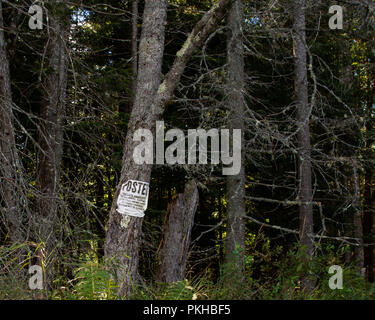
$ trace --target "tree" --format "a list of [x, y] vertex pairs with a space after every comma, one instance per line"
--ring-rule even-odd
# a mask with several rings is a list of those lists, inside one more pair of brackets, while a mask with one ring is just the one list
[[56, 224], [58, 221], [58, 212], [60, 200], [59, 193], [59, 186], [63, 147], [63, 126], [66, 101], [67, 79], [67, 40], [69, 25], [66, 17], [59, 16], [62, 12], [56, 12], [58, 8], [63, 8], [64, 4], [53, 3], [53, 6], [48, 14], [49, 23], [48, 28], [49, 37], [47, 40], [48, 64], [48, 72], [43, 83], [44, 95], [42, 99], [40, 116], [41, 120], [38, 132], [38, 142], [39, 146], [37, 158], [37, 169], [36, 186], [40, 193], [37, 200], [37, 214], [34, 223], [36, 230], [35, 238], [38, 243], [42, 240], [47, 262], [47, 275], [52, 272], [52, 262], [55, 258], [56, 234]]
[[[242, 31], [243, 12], [244, 10], [242, 0], [237, 0], [232, 6], [228, 16], [228, 26], [229, 28], [227, 46], [227, 61], [228, 67], [227, 84], [227, 100], [229, 112], [228, 121], [228, 127], [231, 129], [241, 129], [243, 142], [244, 138], [244, 104], [244, 86], [245, 82]], [[235, 265], [240, 273], [242, 272], [245, 243], [245, 229], [244, 218], [246, 214], [245, 199], [245, 171], [243, 143], [242, 144], [242, 163], [239, 175], [231, 175], [227, 177], [227, 211], [228, 219], [227, 223], [226, 254], [226, 261]], [[234, 251], [238, 251], [235, 256]]]
[[132, 87], [133, 95], [135, 95], [136, 89], [137, 67], [138, 69], [138, 0], [133, 0], [132, 3], [132, 11], [131, 24], [132, 26], [131, 43], [132, 68], [133, 74]]
[[4, 33], [4, 25], [2, 5], [2, 1], [0, 1], [0, 176], [1, 180], [0, 185], [0, 199], [3, 207], [2, 212], [4, 224], [12, 242], [21, 242], [25, 240], [23, 229], [21, 198], [22, 198], [22, 169], [17, 150], [13, 120], [13, 105], [11, 89], [11, 82], [9, 68], [9, 64], [7, 56], [6, 41]]
[[360, 199], [360, 184], [358, 170], [358, 163], [357, 159], [353, 157], [351, 162], [353, 167], [353, 194], [354, 192], [353, 206], [355, 211], [353, 220], [354, 230], [354, 236], [359, 240], [358, 247], [355, 248], [355, 258], [357, 267], [361, 273], [364, 266], [364, 257], [363, 236], [362, 217], [362, 213]]
[[[297, 111], [297, 125], [298, 153], [299, 199], [300, 203], [299, 212], [299, 224], [300, 222], [299, 232], [300, 242], [306, 251], [305, 253], [308, 259], [312, 258], [314, 250], [313, 233], [313, 211], [312, 202], [313, 198], [312, 194], [311, 157], [310, 128], [309, 124], [311, 111], [311, 106], [309, 103], [308, 86], [307, 71], [307, 53], [305, 12], [306, 0], [294, 0], [294, 23], [293, 27], [294, 39], [295, 79], [295, 96]], [[304, 283], [305, 289], [311, 290], [313, 285], [310, 279], [305, 278]]]
[[173, 282], [185, 280], [185, 272], [191, 238], [191, 231], [193, 226], [195, 213], [199, 202], [199, 195], [197, 185], [193, 178], [185, 184], [184, 192], [177, 195], [168, 206], [162, 233], [162, 240], [160, 245], [159, 258], [159, 263], [157, 275], [157, 279], [162, 282]]
[[[126, 138], [122, 170], [119, 187], [128, 180], [133, 179], [148, 182], [150, 178], [151, 170], [150, 165], [136, 166], [132, 158], [134, 149], [133, 134], [137, 128], [150, 128], [153, 124], [154, 117], [148, 118], [152, 113], [151, 106], [161, 81], [161, 73], [164, 45], [164, 30], [166, 22], [166, 18], [167, 2], [163, 0], [153, 1], [145, 1], [142, 30], [139, 48], [139, 66], [137, 80], [137, 89]], [[125, 220], [128, 217], [122, 217], [116, 210], [116, 202], [119, 194], [119, 190], [116, 191], [107, 228], [105, 247], [105, 256], [121, 255], [119, 261], [125, 270], [120, 269], [116, 270], [119, 289], [119, 293], [124, 296], [130, 293], [132, 282], [136, 280], [138, 261], [138, 252], [142, 222], [141, 218], [131, 217], [126, 227], [121, 227], [121, 220]]]
[[163, 0], [152, 1], [146, 0], [144, 11], [141, 37], [139, 47], [139, 56], [136, 95], [129, 123], [124, 149], [124, 154], [120, 182], [117, 187], [114, 198], [107, 227], [105, 246], [105, 256], [113, 258], [122, 265], [116, 269], [117, 282], [119, 286], [119, 293], [123, 296], [127, 296], [131, 291], [132, 282], [136, 280], [138, 261], [138, 251], [141, 234], [142, 218], [129, 216], [123, 217], [116, 210], [116, 202], [122, 185], [129, 180], [137, 180], [149, 183], [152, 165], [137, 165], [133, 159], [133, 152], [136, 144], [133, 140], [133, 133], [140, 128], [155, 131], [156, 120], [160, 119], [166, 104], [173, 96], [174, 91], [189, 59], [214, 29], [217, 24], [224, 16], [228, 7], [233, 2], [229, 0], [221, 0], [208, 11], [195, 26], [180, 51], [177, 52], [175, 60], [170, 70], [161, 84], [161, 70], [164, 46], [164, 31], [166, 20], [167, 1]]

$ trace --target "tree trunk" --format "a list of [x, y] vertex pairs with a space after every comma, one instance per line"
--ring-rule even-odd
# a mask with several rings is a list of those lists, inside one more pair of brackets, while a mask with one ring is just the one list
[[137, 42], [138, 34], [138, 0], [133, 0], [132, 3], [132, 14], [131, 23], [132, 27], [131, 44], [132, 67], [133, 74], [132, 85], [132, 92], [135, 96], [137, 80], [138, 58], [138, 46]]
[[359, 246], [355, 248], [354, 254], [355, 258], [355, 261], [359, 271], [361, 272], [364, 267], [364, 254], [363, 239], [362, 216], [360, 196], [360, 184], [358, 172], [358, 163], [356, 158], [352, 158], [353, 174], [354, 197], [353, 202], [355, 212], [354, 213], [354, 217], [353, 221], [354, 227], [354, 236], [359, 239]]
[[[373, 224], [373, 218], [375, 194], [372, 188], [373, 180], [373, 172], [372, 163], [370, 160], [365, 166], [364, 189], [363, 195], [364, 199], [363, 210], [363, 228], [364, 242], [369, 245], [364, 247], [364, 263], [366, 271], [367, 280], [372, 283], [374, 282], [374, 247]], [[368, 90], [367, 105], [366, 112], [367, 110], [367, 120], [365, 124], [366, 139], [365, 146], [365, 158], [369, 159], [373, 158], [372, 153], [372, 147], [374, 140], [372, 132], [373, 124], [373, 103], [374, 99], [373, 90]], [[371, 82], [369, 77], [368, 82], [368, 87], [371, 88]]]
[[68, 28], [60, 18], [53, 13], [48, 14], [49, 22], [49, 38], [47, 43], [49, 56], [48, 63], [48, 73], [43, 84], [44, 92], [44, 96], [41, 105], [41, 121], [38, 132], [38, 142], [40, 147], [37, 154], [37, 170], [36, 187], [39, 192], [39, 196], [37, 202], [37, 219], [34, 223], [37, 240], [35, 241], [44, 243], [43, 248], [45, 252], [45, 262], [47, 265], [47, 275], [50, 275], [52, 271], [52, 262], [55, 258], [56, 248], [56, 225], [58, 217], [59, 201], [58, 187], [60, 178], [60, 172], [63, 148], [63, 122], [65, 111], [67, 80], [67, 66], [66, 41]]
[[116, 269], [116, 280], [119, 286], [119, 294], [126, 297], [132, 290], [132, 285], [136, 281], [138, 264], [138, 252], [141, 234], [142, 218], [136, 217], [130, 217], [126, 227], [121, 226], [122, 215], [116, 211], [116, 204], [121, 185], [131, 179], [145, 182], [149, 182], [151, 171], [151, 165], [138, 165], [133, 162], [133, 152], [135, 145], [132, 138], [135, 131], [139, 128], [152, 129], [155, 122], [155, 118], [150, 109], [161, 81], [161, 73], [164, 45], [164, 31], [166, 22], [167, 0], [146, 0], [145, 4], [142, 29], [139, 52], [139, 67], [137, 79], [137, 87], [135, 99], [130, 118], [125, 144], [122, 170], [120, 179], [120, 183], [115, 194], [108, 224], [105, 245], [105, 255], [116, 259], [121, 266]]
[[[236, 0], [229, 13], [228, 20], [228, 28], [229, 26], [227, 49], [228, 74], [227, 85], [227, 96], [229, 112], [228, 123], [229, 129], [242, 129], [242, 147], [244, 136], [243, 132], [244, 128], [244, 96], [243, 92], [245, 83], [244, 78], [244, 61], [243, 50], [242, 29], [241, 25], [243, 18], [243, 5], [242, 0]], [[226, 244], [226, 262], [233, 263], [240, 274], [242, 273], [244, 265], [243, 261], [244, 257], [245, 241], [245, 229], [244, 218], [246, 214], [245, 199], [245, 183], [244, 154], [242, 151], [242, 162], [241, 169], [238, 175], [229, 175], [227, 178], [227, 212], [228, 216]]]
[[[301, 202], [299, 210], [299, 219], [300, 223], [299, 232], [300, 241], [305, 251], [307, 261], [312, 258], [314, 249], [313, 234], [313, 219], [312, 196], [311, 157], [310, 132], [309, 125], [309, 117], [310, 113], [309, 109], [308, 94], [307, 65], [306, 59], [307, 51], [306, 47], [305, 16], [304, 10], [305, 6], [305, 0], [294, 0], [294, 47], [295, 69], [295, 95], [297, 111], [298, 148], [299, 164], [299, 201]], [[305, 290], [313, 290], [313, 282], [308, 277], [306, 273], [303, 280]]]
[[157, 279], [162, 282], [173, 282], [185, 280], [185, 272], [189, 247], [191, 239], [191, 231], [193, 226], [195, 213], [198, 205], [199, 197], [196, 181], [190, 179], [185, 186], [184, 193], [178, 194], [168, 206], [162, 233], [162, 240], [159, 253], [159, 265]]
[[373, 204], [374, 196], [372, 190], [372, 169], [367, 164], [365, 167], [364, 185], [363, 196], [364, 200], [363, 207], [363, 239], [366, 244], [371, 244], [364, 247], [364, 266], [366, 269], [366, 277], [369, 282], [374, 282], [374, 255], [373, 250], [374, 246], [372, 244], [374, 240], [373, 235]]
[[24, 238], [20, 200], [22, 191], [22, 185], [20, 180], [22, 171], [17, 152], [13, 122], [12, 98], [11, 91], [11, 84], [9, 67], [9, 63], [7, 57], [6, 43], [4, 33], [4, 26], [2, 10], [2, 1], [0, 1], [0, 200], [2, 220], [4, 221], [4, 225], [9, 234], [10, 239], [14, 242], [23, 242]]
[[122, 170], [120, 180], [116, 190], [108, 222], [105, 244], [105, 255], [120, 264], [115, 270], [120, 296], [127, 296], [131, 293], [133, 284], [137, 277], [138, 259], [138, 253], [142, 224], [142, 218], [129, 216], [123, 219], [122, 215], [116, 211], [117, 200], [122, 184], [131, 179], [149, 183], [152, 165], [137, 165], [133, 160], [133, 152], [136, 144], [133, 140], [133, 135], [136, 130], [141, 128], [155, 131], [155, 124], [160, 118], [166, 104], [173, 96], [174, 90], [178, 83], [188, 61], [197, 48], [201, 47], [204, 41], [214, 29], [218, 22], [224, 17], [226, 11], [232, 0], [222, 0], [215, 4], [202, 18], [196, 25], [188, 37], [183, 47], [176, 55], [174, 63], [161, 84], [161, 72], [164, 44], [164, 31], [166, 20], [167, 0], [146, 0], [144, 12], [142, 30], [139, 48], [139, 54], [136, 95], [128, 127], [125, 143]]

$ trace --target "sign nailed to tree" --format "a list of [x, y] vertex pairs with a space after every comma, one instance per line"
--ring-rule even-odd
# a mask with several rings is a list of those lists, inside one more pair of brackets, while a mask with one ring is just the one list
[[149, 187], [149, 183], [140, 181], [133, 180], [129, 180], [124, 184], [122, 185], [120, 193], [117, 202], [117, 210], [120, 214], [138, 217], [144, 217], [144, 212], [147, 208], [148, 201]]

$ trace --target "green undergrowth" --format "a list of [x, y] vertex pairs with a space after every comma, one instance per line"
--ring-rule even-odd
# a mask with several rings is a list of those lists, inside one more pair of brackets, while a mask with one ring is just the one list
[[[350, 248], [344, 246], [337, 248], [331, 245], [317, 248], [316, 257], [306, 263], [301, 248], [293, 248], [285, 253], [281, 248], [271, 248], [266, 240], [262, 246], [258, 246], [259, 250], [247, 246], [246, 250], [236, 249], [230, 262], [221, 264], [218, 276], [211, 269], [207, 269], [194, 277], [173, 283], [147, 282], [139, 282], [133, 288], [133, 293], [127, 299], [150, 300], [257, 300], [293, 300], [297, 299], [330, 300], [370, 300], [375, 299], [375, 286], [367, 281], [358, 271], [354, 263], [344, 264], [344, 257]], [[0, 246], [0, 299], [43, 299], [66, 300], [113, 300], [122, 299], [117, 294], [117, 288], [113, 275], [108, 270], [113, 269], [113, 262], [103, 261], [91, 252], [81, 255], [70, 267], [72, 271], [69, 278], [65, 272], [55, 277], [50, 290], [30, 290], [28, 269], [35, 251], [35, 246], [24, 245]], [[329, 267], [333, 265], [341, 265], [343, 270], [343, 288], [334, 290], [329, 287], [329, 280], [333, 275], [328, 273]], [[303, 290], [301, 275], [311, 278], [314, 284], [314, 289], [310, 291]], [[24, 258], [20, 259], [21, 253]]]

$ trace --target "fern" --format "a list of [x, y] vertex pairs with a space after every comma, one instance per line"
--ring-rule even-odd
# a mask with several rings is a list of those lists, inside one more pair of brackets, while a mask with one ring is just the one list
[[160, 287], [160, 294], [159, 299], [164, 300], [192, 300], [194, 295], [194, 294], [193, 288], [189, 285], [187, 280], [185, 279], [186, 280], [170, 283], [159, 283]]
[[93, 262], [88, 262], [81, 265], [75, 272], [75, 280], [76, 284], [74, 285], [73, 290], [75, 297], [79, 299], [86, 299], [90, 300], [99, 299], [99, 300], [106, 299], [117, 299], [116, 291], [116, 287], [114, 282], [109, 272], [105, 268], [105, 267], [97, 263]]

